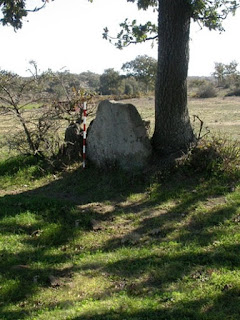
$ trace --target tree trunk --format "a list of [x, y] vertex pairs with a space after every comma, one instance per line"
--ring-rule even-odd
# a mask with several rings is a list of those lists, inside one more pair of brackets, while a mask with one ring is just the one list
[[153, 137], [153, 145], [156, 150], [164, 154], [168, 154], [174, 152], [182, 150], [186, 150], [195, 139], [191, 125], [187, 107], [187, 79], [189, 56], [189, 39], [191, 8], [189, 3], [185, 0], [159, 0], [159, 15], [158, 26], [159, 30], [158, 58], [158, 66], [156, 86], [155, 117], [155, 129]]

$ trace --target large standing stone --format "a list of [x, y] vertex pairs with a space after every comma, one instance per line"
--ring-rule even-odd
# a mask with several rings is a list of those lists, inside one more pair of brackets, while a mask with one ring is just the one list
[[124, 104], [106, 100], [99, 103], [96, 118], [93, 122], [87, 136], [87, 157], [99, 167], [105, 167], [117, 165], [126, 170], [139, 169], [145, 167], [151, 154], [152, 148], [142, 120], [136, 108], [131, 104]]

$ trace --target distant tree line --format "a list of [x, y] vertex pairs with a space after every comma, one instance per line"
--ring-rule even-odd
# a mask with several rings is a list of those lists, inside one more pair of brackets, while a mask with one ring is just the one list
[[231, 61], [229, 64], [225, 64], [216, 62], [215, 65], [215, 69], [213, 75], [216, 80], [219, 87], [229, 88], [234, 87], [240, 87], [240, 73], [237, 68], [239, 64], [235, 61]]
[[[103, 95], [123, 95], [123, 94], [131, 96], [154, 91], [157, 68], [157, 60], [146, 55], [138, 56], [133, 60], [122, 64], [122, 73], [111, 68], [106, 69], [101, 75], [90, 71], [86, 71], [79, 74], [74, 74], [67, 71], [55, 72], [49, 70], [44, 73], [48, 73], [48, 77], [45, 77], [45, 92], [58, 99], [66, 97], [66, 92], [74, 88], [78, 89], [83, 88], [94, 91], [95, 93]], [[37, 64], [35, 61], [31, 61], [32, 66], [36, 72], [40, 73], [37, 69]], [[26, 80], [29, 77], [25, 77]]]
[[[1, 142], [4, 146], [8, 146], [10, 150], [16, 150], [21, 153], [35, 155], [50, 159], [56, 159], [59, 154], [59, 150], [64, 150], [63, 139], [63, 131], [71, 125], [76, 124], [81, 124], [81, 111], [79, 107], [82, 98], [91, 97], [96, 94], [105, 95], [126, 95], [129, 97], [136, 95], [142, 92], [146, 93], [154, 89], [154, 85], [156, 74], [156, 60], [147, 56], [138, 56], [135, 60], [125, 63], [122, 68], [124, 75], [113, 69], [108, 69], [101, 75], [88, 71], [77, 74], [73, 74], [67, 71], [55, 72], [48, 70], [44, 72], [39, 72], [36, 61], [30, 61], [29, 70], [29, 76], [25, 77], [0, 69], [0, 116], [11, 117], [18, 127], [18, 134], [9, 132]], [[92, 107], [93, 113], [95, 107], [93, 102]], [[88, 115], [92, 109], [88, 108]]]
[[235, 61], [231, 61], [230, 63], [226, 64], [219, 62], [215, 62], [214, 70], [211, 77], [189, 77], [188, 82], [188, 86], [190, 90], [191, 95], [198, 98], [209, 98], [217, 96], [218, 92], [220, 91], [226, 96], [240, 96], [240, 72], [238, 69], [238, 63]]
[[111, 68], [106, 69], [101, 75], [89, 71], [78, 74], [72, 74], [68, 72], [62, 72], [56, 73], [54, 79], [48, 83], [49, 87], [48, 90], [50, 94], [54, 92], [59, 96], [64, 96], [65, 94], [64, 89], [72, 87], [78, 88], [81, 87], [90, 89], [101, 95], [124, 95], [134, 96], [154, 91], [157, 68], [157, 60], [146, 55], [141, 56], [137, 56], [134, 60], [127, 62], [122, 65], [122, 73]]

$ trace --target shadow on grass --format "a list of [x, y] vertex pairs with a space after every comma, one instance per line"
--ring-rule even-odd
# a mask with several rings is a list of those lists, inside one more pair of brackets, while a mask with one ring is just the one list
[[[240, 289], [232, 289], [227, 292], [225, 292], [212, 301], [208, 297], [189, 302], [178, 302], [171, 306], [171, 302], [167, 307], [156, 306], [150, 309], [142, 307], [141, 310], [130, 312], [117, 310], [99, 314], [81, 316], [72, 318], [72, 320], [135, 320], [167, 320], [175, 320], [177, 319], [192, 320], [213, 319], [211, 320], [226, 319], [238, 319], [240, 312], [240, 306], [238, 302], [240, 294]], [[210, 302], [211, 306], [207, 307]], [[124, 304], [121, 309], [124, 309]]]
[[[12, 313], [5, 310], [7, 305], [23, 302], [44, 287], [49, 287], [49, 275], [60, 277], [68, 276], [73, 272], [84, 272], [98, 269], [112, 276], [117, 276], [121, 279], [136, 279], [143, 274], [150, 274], [147, 280], [143, 281], [134, 290], [130, 280], [124, 285], [124, 289], [129, 296], [142, 296], [146, 294], [158, 298], [161, 304], [164, 290], [172, 283], [176, 283], [185, 276], [190, 276], [199, 265], [202, 269], [219, 268], [239, 269], [240, 263], [239, 251], [240, 245], [231, 244], [217, 247], [205, 252], [200, 248], [213, 244], [222, 231], [213, 229], [236, 215], [237, 208], [235, 204], [214, 208], [206, 213], [193, 215], [188, 221], [188, 216], [200, 202], [206, 201], [212, 196], [222, 196], [228, 188], [210, 180], [202, 182], [201, 177], [187, 178], [172, 177], [163, 183], [155, 183], [144, 175], [127, 175], [119, 171], [104, 173], [94, 169], [83, 170], [79, 169], [72, 173], [65, 174], [62, 179], [53, 182], [46, 186], [17, 195], [10, 195], [0, 198], [0, 224], [2, 237], [6, 239], [1, 251], [0, 272], [3, 280], [10, 283], [2, 292], [0, 300], [0, 309], [3, 319], [24, 319], [28, 315], [23, 311]], [[198, 246], [198, 251], [182, 252], [174, 256], [168, 251], [155, 254], [151, 253], [146, 257], [129, 257], [113, 262], [100, 263], [97, 267], [93, 264], [63, 268], [58, 265], [70, 263], [74, 256], [79, 254], [65, 249], [82, 232], [92, 232], [91, 225], [92, 218], [111, 222], [116, 216], [133, 213], [141, 219], [134, 231], [147, 240], [136, 244], [122, 242], [121, 237], [108, 240], [100, 247], [92, 249], [92, 253], [99, 250], [104, 253], [113, 252], [124, 247], [140, 248], [145, 246], [149, 249], [153, 245], [175, 241], [181, 249], [193, 243]], [[184, 304], [170, 303], [169, 307], [157, 310], [147, 309], [140, 311], [109, 313], [98, 315], [83, 316], [73, 319], [105, 319], [201, 319], [207, 298], [200, 301], [194, 301]], [[92, 209], [81, 211], [76, 209], [76, 205], [84, 205], [92, 202], [108, 202], [114, 205], [113, 210], [102, 215]], [[230, 290], [223, 293], [208, 312], [214, 313], [226, 296], [230, 302], [238, 299], [239, 291]], [[123, 208], [120, 204], [133, 194], [146, 193], [146, 197], [136, 203], [128, 203]], [[163, 202], [174, 201], [174, 206], [158, 213], [158, 208]], [[149, 236], [149, 231], [157, 226], [160, 230], [154, 235]], [[29, 213], [29, 220], [21, 220], [21, 215]], [[23, 245], [24, 249], [14, 248], [18, 241]], [[223, 317], [227, 314], [228, 306], [222, 311]], [[101, 300], [103, 295], [92, 297]], [[76, 229], [76, 219], [80, 223]], [[8, 172], [14, 173], [15, 167]], [[235, 308], [235, 312], [240, 312], [239, 308]], [[121, 289], [112, 290], [118, 293]], [[184, 219], [186, 224], [180, 225]], [[173, 233], [178, 229], [182, 232]], [[152, 217], [151, 211], [156, 211]]]
[[41, 164], [41, 160], [36, 157], [32, 156], [28, 156], [20, 155], [22, 156], [13, 157], [7, 160], [3, 161], [0, 162], [0, 176], [14, 175], [15, 174], [19, 171], [27, 168], [34, 165], [36, 166], [36, 165], [40, 166]]

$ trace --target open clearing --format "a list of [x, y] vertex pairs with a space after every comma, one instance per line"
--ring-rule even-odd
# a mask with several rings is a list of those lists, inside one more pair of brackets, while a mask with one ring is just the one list
[[[204, 128], [208, 127], [211, 133], [217, 133], [225, 134], [231, 137], [240, 141], [240, 97], [216, 97], [218, 98], [201, 99], [193, 98], [189, 98], [189, 111], [192, 123], [194, 119], [193, 116], [196, 115], [204, 122]], [[146, 98], [125, 100], [122, 102], [127, 102], [131, 103], [137, 107], [143, 119], [151, 121], [151, 133], [153, 133], [154, 127], [154, 98], [150, 97], [144, 97]], [[199, 122], [197, 121], [193, 125], [197, 132], [199, 129]]]
[[[218, 98], [201, 99], [189, 98], [189, 109], [191, 120], [198, 135], [200, 123], [197, 119], [194, 123], [194, 115], [196, 115], [204, 122], [202, 134], [206, 133], [206, 126], [210, 131], [210, 133], [221, 134], [225, 134], [231, 138], [240, 141], [240, 97], [216, 97]], [[143, 119], [151, 121], [150, 135], [152, 135], [154, 128], [154, 97], [143, 97], [120, 101], [124, 103], [130, 103], [136, 106]], [[4, 117], [0, 115], [0, 141], [7, 136], [15, 136], [20, 127], [18, 123], [9, 115]], [[30, 110], [26, 110], [26, 118], [33, 121], [37, 113], [37, 109]], [[93, 119], [90, 116], [88, 123]], [[0, 159], [3, 158], [0, 154]]]
[[[240, 320], [240, 192], [239, 173], [228, 175], [217, 168], [212, 172], [199, 171], [188, 167], [176, 168], [172, 171], [150, 170], [137, 175], [117, 171], [103, 172], [92, 167], [83, 170], [79, 165], [69, 167], [65, 172], [53, 173], [42, 170], [41, 163], [30, 157], [14, 157], [6, 161], [0, 161], [0, 320], [7, 320], [162, 320], [220, 320], [225, 319]], [[240, 98], [214, 99], [189, 100], [191, 115], [197, 114], [211, 130], [224, 132], [239, 140]], [[153, 120], [153, 98], [129, 99], [137, 107], [145, 120]], [[4, 136], [8, 130], [15, 131], [12, 120], [0, 121], [0, 137]], [[7, 152], [2, 157], [8, 157]]]

